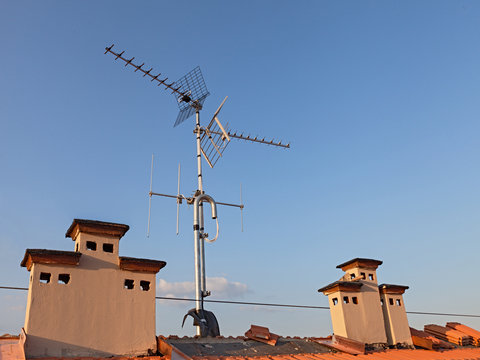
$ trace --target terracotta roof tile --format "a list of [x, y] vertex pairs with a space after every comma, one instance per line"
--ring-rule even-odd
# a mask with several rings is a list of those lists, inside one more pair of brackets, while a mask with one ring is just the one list
[[270, 345], [275, 346], [279, 338], [278, 334], [271, 333], [268, 328], [252, 324], [250, 329], [245, 333], [245, 337], [246, 337], [253, 340], [258, 341], [269, 344]]
[[338, 335], [334, 335], [327, 338], [311, 338], [311, 341], [314, 341], [338, 351], [352, 355], [357, 355], [365, 353], [365, 343], [346, 338]]
[[441, 352], [425, 350], [397, 349], [390, 349], [378, 352], [373, 352], [363, 355], [351, 355], [343, 353], [323, 353], [309, 354], [311, 353], [278, 355], [262, 356], [194, 356], [193, 359], [198, 360], [480, 360], [480, 348], [462, 348], [460, 349], [448, 350]]
[[188, 356], [194, 358], [203, 358], [212, 356], [220, 358], [244, 357], [248, 358], [253, 357], [257, 358], [261, 356], [287, 356], [289, 360], [296, 360], [291, 357], [299, 354], [324, 353], [332, 352], [329, 348], [323, 345], [307, 339], [289, 339], [282, 337], [279, 338], [275, 346], [254, 340], [246, 339], [243, 337], [236, 338], [231, 337], [223, 339], [217, 338], [198, 338], [176, 339], [167, 339], [163, 340], [171, 346], [177, 349]]
[[478, 346], [480, 346], [480, 332], [474, 329], [460, 323], [454, 322], [447, 322], [446, 327], [449, 328], [459, 331], [463, 333], [472, 337], [473, 341], [473, 345]]

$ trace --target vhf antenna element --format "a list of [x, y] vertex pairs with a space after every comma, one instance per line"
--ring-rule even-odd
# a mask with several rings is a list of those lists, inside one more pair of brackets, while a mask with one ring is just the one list
[[[210, 291], [206, 290], [205, 260], [204, 242], [214, 242], [219, 236], [219, 226], [217, 214], [217, 205], [221, 205], [237, 207], [243, 210], [242, 193], [240, 188], [240, 204], [233, 204], [215, 201], [212, 197], [204, 192], [202, 173], [202, 156], [212, 169], [217, 163], [232, 138], [254, 142], [284, 148], [290, 148], [290, 144], [286, 144], [272, 140], [265, 140], [265, 138], [246, 136], [231, 131], [220, 122], [219, 114], [227, 98], [223, 100], [206, 127], [200, 126], [200, 114], [205, 100], [210, 94], [205, 84], [201, 70], [197, 67], [175, 82], [168, 81], [168, 77], [161, 77], [161, 73], [154, 75], [151, 68], [147, 70], [143, 68], [145, 63], [138, 65], [133, 62], [134, 58], [129, 59], [124, 56], [125, 51], [119, 52], [113, 51], [114, 44], [105, 48], [105, 54], [111, 54], [125, 63], [125, 67], [131, 66], [135, 68], [134, 72], [140, 71], [143, 75], [172, 93], [179, 107], [179, 112], [174, 123], [174, 128], [195, 114], [195, 130], [198, 187], [192, 197], [186, 197], [180, 193], [180, 164], [178, 170], [177, 196], [152, 192], [153, 176], [153, 154], [152, 159], [149, 198], [149, 212], [147, 236], [149, 235], [150, 229], [151, 199], [153, 195], [158, 196], [177, 199], [177, 235], [179, 222], [179, 206], [184, 200], [189, 204], [193, 204], [194, 210], [193, 224], [195, 264], [195, 308], [190, 310], [184, 317], [183, 322], [189, 315], [193, 317], [197, 335], [202, 337], [211, 336], [219, 336], [220, 332], [217, 320], [213, 313], [204, 309], [204, 298], [210, 295]], [[211, 208], [211, 216], [216, 222], [216, 234], [214, 238], [209, 239], [209, 234], [205, 232], [203, 205], [207, 201]], [[243, 229], [243, 215], [242, 217], [242, 231]]]

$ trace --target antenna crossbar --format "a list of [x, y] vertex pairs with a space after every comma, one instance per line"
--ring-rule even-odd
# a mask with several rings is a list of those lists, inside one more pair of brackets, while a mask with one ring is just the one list
[[120, 59], [124, 61], [126, 66], [130, 65], [136, 69], [135, 71], [141, 71], [144, 75], [142, 76], [147, 76], [151, 78], [151, 81], [155, 81], [158, 82], [158, 86], [163, 85], [167, 89], [171, 90], [173, 93], [178, 95], [182, 100], [187, 102], [187, 103], [191, 100], [188, 94], [188, 91], [181, 91], [181, 86], [174, 86], [176, 82], [167, 83], [168, 78], [163, 79], [159, 79], [160, 73], [155, 76], [150, 73], [153, 69], [145, 70], [143, 69], [144, 63], [140, 65], [136, 65], [133, 63], [134, 57], [127, 59], [123, 57], [124, 51], [120, 53], [116, 53], [116, 52], [112, 50], [114, 43], [110, 47], [106, 47], [105, 50], [106, 50], [104, 54], [111, 53], [116, 57], [115, 60]]
[[[174, 198], [180, 200], [186, 200], [188, 204], [193, 204], [194, 198], [192, 197], [186, 197], [183, 195], [172, 195], [159, 193], [151, 192], [148, 194], [151, 196], [159, 196], [163, 197]], [[244, 204], [236, 204], [219, 202], [215, 201], [217, 205], [221, 205], [235, 207], [242, 209], [244, 208]]]

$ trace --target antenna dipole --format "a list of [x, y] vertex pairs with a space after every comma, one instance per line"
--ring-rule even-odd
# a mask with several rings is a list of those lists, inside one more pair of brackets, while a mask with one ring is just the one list
[[154, 76], [154, 75], [150, 73], [153, 69], [145, 70], [141, 68], [146, 64], [144, 62], [140, 65], [136, 65], [132, 62], [135, 58], [134, 56], [129, 60], [123, 57], [124, 51], [120, 53], [116, 53], [116, 52], [112, 50], [114, 43], [110, 47], [106, 47], [105, 50], [106, 50], [104, 54], [110, 53], [116, 56], [115, 60], [121, 59], [126, 63], [125, 66], [129, 65], [135, 68], [135, 72], [140, 71], [146, 76], [150, 77], [152, 82], [154, 81], [158, 82], [158, 86], [163, 85], [167, 89], [171, 90], [173, 94], [174, 93], [178, 95], [181, 100], [187, 102], [187, 104], [191, 100], [189, 96], [188, 91], [181, 91], [181, 86], [177, 87], [174, 87], [175, 82], [167, 83], [168, 78], [162, 79], [158, 77], [162, 74], [160, 73]]
[[[238, 135], [236, 132], [232, 132], [228, 131], [227, 133], [230, 137], [242, 140], [255, 142], [263, 144], [268, 145], [286, 148], [290, 148], [290, 143], [285, 144], [281, 142], [282, 141], [277, 142], [273, 139], [269, 141], [270, 140], [265, 140], [265, 137], [261, 138], [257, 137], [245, 136], [242, 134]], [[221, 133], [217, 133], [215, 134], [219, 134]]]

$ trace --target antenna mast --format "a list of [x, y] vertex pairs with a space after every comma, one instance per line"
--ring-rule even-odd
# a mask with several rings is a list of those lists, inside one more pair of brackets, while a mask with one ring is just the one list
[[[242, 196], [240, 188], [240, 205], [227, 203], [217, 202], [210, 196], [206, 194], [203, 187], [202, 166], [202, 155], [212, 169], [222, 155], [231, 138], [255, 142], [289, 149], [290, 144], [284, 144], [273, 140], [269, 141], [262, 138], [239, 135], [235, 132], [230, 132], [227, 126], [223, 126], [218, 117], [227, 97], [223, 101], [213, 116], [207, 127], [202, 127], [200, 121], [200, 114], [205, 100], [210, 94], [207, 89], [200, 68], [197, 67], [180, 79], [174, 82], [167, 82], [168, 78], [160, 78], [160, 73], [152, 75], [153, 67], [148, 70], [143, 69], [144, 63], [137, 65], [133, 63], [134, 57], [128, 59], [123, 56], [124, 51], [118, 53], [113, 50], [114, 44], [105, 48], [105, 54], [110, 53], [115, 56], [115, 60], [121, 59], [125, 63], [125, 67], [131, 66], [135, 68], [134, 72], [140, 71], [144, 77], [148, 76], [152, 82], [156, 82], [158, 86], [162, 86], [174, 95], [180, 110], [173, 127], [177, 126], [195, 114], [195, 127], [194, 131], [196, 144], [197, 172], [198, 185], [194, 195], [188, 198], [180, 194], [180, 164], [178, 172], [177, 196], [152, 192], [153, 160], [153, 154], [152, 159], [149, 198], [149, 209], [147, 237], [150, 232], [151, 199], [152, 195], [173, 198], [177, 199], [177, 235], [178, 233], [178, 224], [179, 206], [184, 199], [189, 204], [194, 204], [194, 219], [193, 223], [195, 263], [195, 300], [196, 306], [185, 315], [184, 321], [189, 314], [195, 319], [194, 324], [197, 328], [197, 335], [204, 337], [220, 335], [218, 323], [213, 313], [204, 309], [204, 298], [211, 294], [206, 289], [205, 255], [204, 242], [213, 242], [218, 238], [219, 228], [217, 214], [217, 205], [223, 205], [237, 207], [243, 210]], [[212, 239], [208, 239], [209, 234], [205, 232], [203, 206], [203, 202], [209, 202], [211, 209], [211, 216], [216, 222], [216, 236]], [[243, 230], [243, 212], [242, 214], [242, 232]]]

